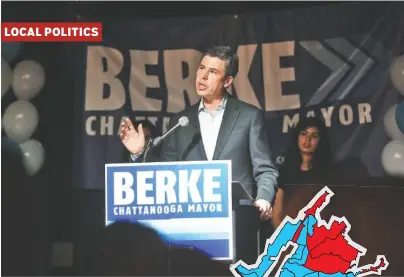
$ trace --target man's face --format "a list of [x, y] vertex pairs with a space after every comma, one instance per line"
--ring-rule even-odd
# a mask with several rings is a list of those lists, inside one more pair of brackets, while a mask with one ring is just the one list
[[199, 96], [203, 97], [207, 99], [214, 99], [221, 95], [223, 89], [225, 89], [229, 87], [233, 80], [233, 77], [230, 76], [226, 77], [225, 70], [225, 62], [219, 58], [206, 55], [201, 61], [196, 75], [196, 90]]

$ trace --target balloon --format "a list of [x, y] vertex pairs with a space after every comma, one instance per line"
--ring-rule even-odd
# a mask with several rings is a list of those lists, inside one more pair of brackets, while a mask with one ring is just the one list
[[41, 169], [44, 163], [45, 156], [44, 151], [42, 144], [38, 141], [34, 139], [30, 139], [20, 144], [20, 147], [23, 154], [23, 159], [24, 165], [29, 175], [33, 176], [34, 175]]
[[397, 104], [396, 104], [392, 106], [386, 111], [386, 112], [383, 120], [385, 129], [390, 139], [404, 141], [404, 135], [400, 130], [397, 125], [396, 116], [396, 112]]
[[4, 114], [3, 119], [3, 127], [6, 134], [9, 138], [19, 143], [23, 142], [31, 137], [38, 125], [38, 113], [35, 107], [29, 102], [24, 100], [20, 100], [12, 103], [8, 106]]
[[1, 59], [1, 96], [4, 96], [8, 91], [10, 87], [12, 80], [12, 72], [10, 67], [7, 62], [3, 59]]
[[12, 87], [17, 98], [21, 100], [30, 100], [36, 96], [44, 86], [45, 82], [45, 73], [43, 68], [38, 62], [31, 60], [26, 60], [18, 63], [14, 69]]
[[2, 42], [1, 49], [1, 55], [7, 62], [11, 62], [18, 54], [21, 48], [21, 43], [19, 42]]
[[391, 67], [390, 72], [390, 76], [393, 84], [396, 89], [403, 95], [404, 95], [404, 55], [402, 55], [394, 60]]
[[398, 104], [396, 109], [395, 118], [397, 125], [400, 131], [404, 134], [404, 99], [402, 102]]
[[400, 177], [404, 178], [404, 142], [392, 140], [384, 148], [382, 152], [382, 163], [383, 167], [388, 174], [395, 177]]

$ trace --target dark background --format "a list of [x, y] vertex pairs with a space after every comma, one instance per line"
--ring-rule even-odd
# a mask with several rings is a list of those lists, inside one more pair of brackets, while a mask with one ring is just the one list
[[[10, 63], [11, 69], [20, 61], [30, 59], [36, 60], [44, 67], [46, 74], [45, 87], [32, 102], [36, 107], [39, 113], [39, 125], [33, 136], [43, 144], [45, 151], [45, 164], [39, 173], [34, 177], [43, 210], [42, 220], [45, 227], [45, 234], [49, 247], [49, 251], [43, 256], [50, 263], [50, 244], [55, 241], [71, 241], [78, 242], [90, 240], [92, 235], [104, 223], [103, 212], [95, 208], [103, 206], [104, 196], [102, 191], [80, 191], [73, 187], [72, 180], [73, 173], [74, 135], [73, 131], [74, 123], [74, 97], [75, 93], [73, 76], [68, 73], [69, 60], [74, 58], [66, 55], [63, 43], [25, 43], [16, 59]], [[2, 22], [23, 21], [104, 21], [118, 19], [128, 19], [162, 17], [186, 17], [253, 12], [268, 12], [272, 10], [283, 9], [302, 8], [323, 5], [334, 5], [341, 2], [247, 2], [112, 2], [3, 2], [2, 1]], [[14, 95], [9, 92], [2, 98], [2, 115], [7, 106], [15, 100]], [[80, 247], [76, 247], [74, 251], [79, 251]]]

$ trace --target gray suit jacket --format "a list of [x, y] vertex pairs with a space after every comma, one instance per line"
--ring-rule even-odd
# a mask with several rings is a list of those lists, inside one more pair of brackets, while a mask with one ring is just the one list
[[[253, 106], [229, 96], [223, 117], [213, 158], [215, 160], [232, 160], [232, 179], [241, 183], [250, 194], [257, 199], [263, 199], [273, 204], [274, 199], [277, 187], [278, 170], [272, 162], [267, 133], [264, 114], [261, 110]], [[170, 129], [177, 123], [179, 118], [185, 115], [189, 120], [189, 125], [185, 127], [180, 128], [165, 139], [160, 152], [160, 157], [156, 157], [151, 151], [148, 154], [146, 162], [159, 161], [202, 161], [207, 160], [201, 137], [198, 115], [199, 101], [198, 103], [180, 112], [171, 119], [169, 126]], [[140, 156], [136, 161], [142, 161], [144, 157]]]

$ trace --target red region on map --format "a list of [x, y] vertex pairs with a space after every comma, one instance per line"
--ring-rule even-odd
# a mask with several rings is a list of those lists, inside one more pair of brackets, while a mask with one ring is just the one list
[[346, 227], [346, 223], [334, 221], [329, 230], [324, 226], [318, 227], [314, 225], [313, 236], [307, 235], [307, 245], [309, 253], [305, 266], [306, 267], [314, 271], [332, 274], [339, 272], [344, 273], [350, 268], [351, 263], [358, 255], [359, 251], [348, 243], [343, 234]]
[[306, 217], [309, 215], [313, 215], [314, 216], [316, 211], [323, 205], [326, 200], [326, 198], [329, 194], [328, 192], [324, 192], [314, 204], [309, 208], [305, 211]]

